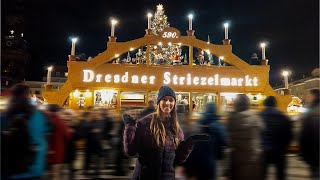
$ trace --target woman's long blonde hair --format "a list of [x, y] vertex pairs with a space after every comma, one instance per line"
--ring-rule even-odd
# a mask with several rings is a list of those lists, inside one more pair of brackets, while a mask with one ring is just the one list
[[[153, 137], [153, 142], [155, 142], [158, 147], [160, 147], [165, 144], [166, 136], [166, 130], [163, 123], [161, 119], [162, 119], [163, 114], [160, 108], [160, 103], [159, 103], [156, 111], [157, 112], [152, 115], [152, 121], [151, 119], [150, 127], [151, 133]], [[174, 107], [170, 113], [171, 117], [170, 118], [170, 122], [172, 126], [173, 132], [172, 131], [174, 142], [174, 147], [176, 150], [180, 142], [179, 140], [180, 126], [177, 118], [176, 107]]]

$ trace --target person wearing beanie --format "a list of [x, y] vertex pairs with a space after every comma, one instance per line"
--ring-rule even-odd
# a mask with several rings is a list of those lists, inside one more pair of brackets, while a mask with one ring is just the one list
[[204, 135], [198, 135], [192, 136], [185, 141], [183, 132], [177, 119], [176, 108], [176, 97], [175, 92], [170, 86], [161, 86], [158, 92], [157, 103], [157, 108], [156, 112], [148, 115], [137, 121], [132, 117], [124, 113], [123, 118], [125, 124], [123, 144], [124, 142], [124, 150], [127, 155], [132, 156], [138, 154], [139, 156], [136, 163], [133, 179], [149, 179], [158, 180], [162, 179], [171, 180], [175, 179], [175, 172], [174, 165], [179, 164], [185, 161], [193, 148], [194, 141], [199, 140], [206, 140], [209, 138]]
[[277, 179], [280, 180], [286, 179], [286, 157], [285, 155], [289, 145], [292, 138], [292, 128], [291, 122], [288, 117], [281, 112], [276, 108], [277, 102], [276, 98], [273, 96], [268, 96], [263, 103], [266, 108], [259, 114], [262, 118], [265, 127], [262, 133], [262, 149], [263, 151], [262, 156], [263, 168], [262, 170], [264, 178], [266, 178], [266, 173], [268, 172], [268, 168], [270, 164], [274, 164], [276, 168], [277, 175]]
[[174, 91], [171, 87], [167, 86], [164, 86], [160, 87], [160, 88], [158, 92], [157, 101], [157, 106], [161, 100], [166, 96], [169, 96], [173, 98], [175, 102], [176, 100], [176, 96]]

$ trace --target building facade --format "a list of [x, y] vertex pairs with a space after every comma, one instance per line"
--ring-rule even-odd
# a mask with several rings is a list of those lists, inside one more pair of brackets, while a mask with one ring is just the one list
[[[302, 100], [306, 98], [305, 97], [308, 91], [312, 89], [319, 89], [320, 87], [320, 71], [318, 67], [311, 72], [311, 76], [290, 82], [289, 85], [290, 94]], [[285, 88], [282, 88], [278, 87], [280, 88], [275, 88], [275, 90], [278, 94], [282, 94], [284, 93], [283, 90]]]
[[4, 7], [2, 13], [1, 52], [1, 90], [5, 90], [6, 88], [10, 87], [15, 83], [23, 81], [26, 77], [27, 72], [25, 67], [30, 63], [31, 59], [30, 47], [25, 36], [26, 28], [28, 23], [25, 17], [25, 7], [26, 1], [11, 0], [13, 1], [5, 0], [3, 2]]

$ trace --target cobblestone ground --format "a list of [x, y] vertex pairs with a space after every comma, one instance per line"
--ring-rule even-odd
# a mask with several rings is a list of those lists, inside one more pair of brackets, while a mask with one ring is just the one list
[[[77, 161], [75, 163], [76, 171], [73, 179], [77, 180], [94, 179], [130, 179], [134, 166], [134, 159], [130, 159], [130, 164], [128, 167], [128, 174], [125, 176], [115, 176], [111, 174], [113, 174], [115, 165], [114, 164], [110, 164], [100, 171], [100, 175], [98, 177], [88, 176], [84, 175], [84, 172], [80, 169], [82, 165], [83, 155], [84, 154], [80, 153], [79, 152]], [[305, 180], [310, 179], [308, 169], [306, 164], [300, 160], [298, 159], [300, 158], [295, 155], [288, 155], [287, 160], [288, 158], [287, 179], [290, 180]], [[275, 178], [275, 170], [273, 166], [271, 166], [268, 171], [268, 179], [266, 180], [274, 180]], [[61, 180], [67, 180], [69, 176], [69, 175], [68, 171], [64, 169], [62, 172]], [[228, 178], [219, 175], [218, 180], [225, 180]], [[48, 173], [47, 174], [43, 179], [47, 180], [51, 179]], [[222, 170], [218, 168], [218, 173], [222, 175]], [[176, 178], [181, 180], [186, 178], [180, 177], [182, 178]], [[109, 157], [111, 161], [113, 157]]]

